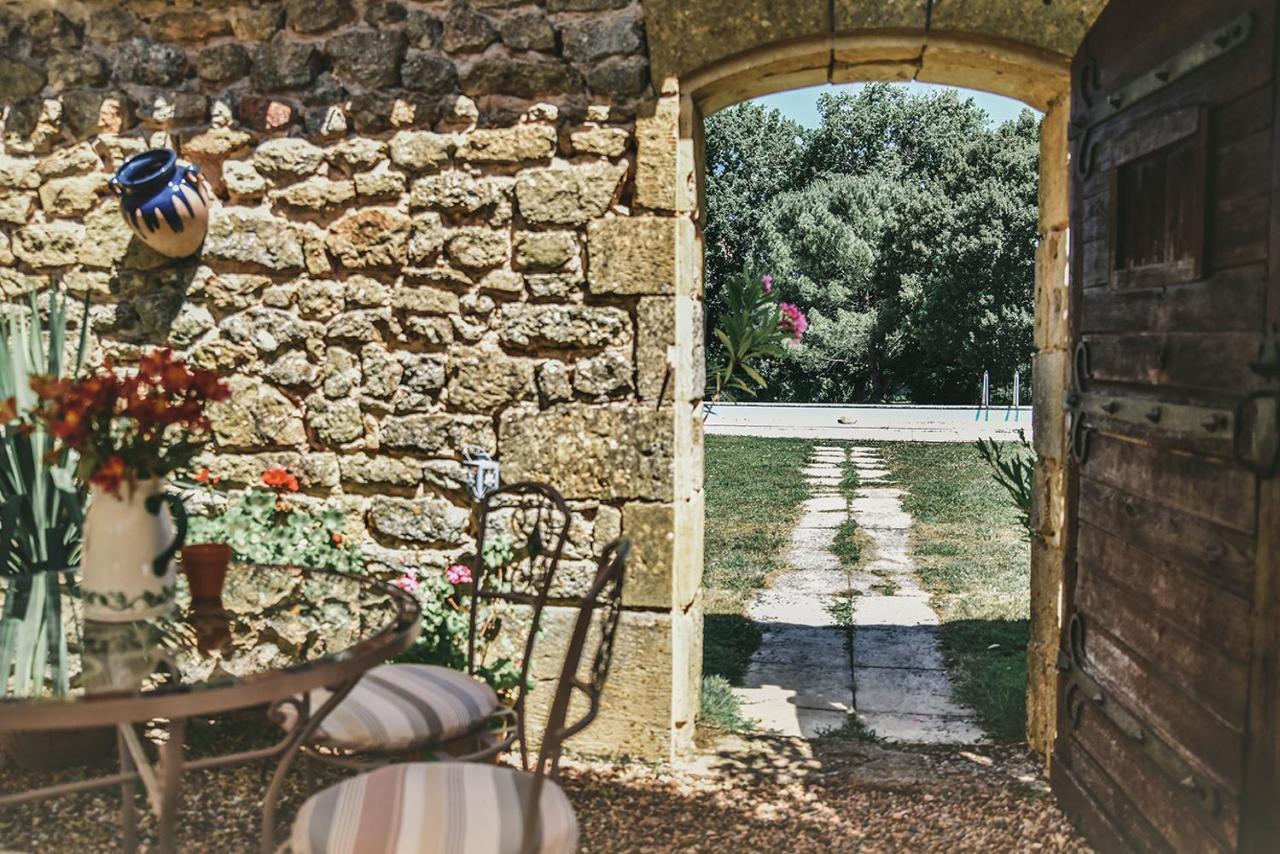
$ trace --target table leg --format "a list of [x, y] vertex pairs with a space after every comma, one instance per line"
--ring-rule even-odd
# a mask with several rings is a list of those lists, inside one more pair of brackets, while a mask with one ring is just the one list
[[171, 854], [176, 851], [176, 825], [178, 808], [181, 795], [181, 785], [183, 766], [183, 751], [185, 738], [186, 718], [175, 718], [170, 721], [168, 739], [162, 749], [161, 758], [161, 770], [163, 777], [160, 814], [158, 818], [159, 830], [159, 850], [164, 854]]
[[[121, 786], [121, 806], [120, 821], [122, 833], [122, 850], [127, 854], [137, 854], [137, 825], [135, 801], [135, 783], [125, 781]], [[135, 769], [131, 754], [122, 734], [117, 729], [117, 741], [121, 773], [126, 774], [133, 773]]]
[[332, 689], [330, 697], [312, 714], [309, 708], [309, 698], [283, 701], [295, 706], [297, 713], [288, 745], [282, 754], [263, 800], [260, 850], [262, 854], [272, 854], [274, 849], [276, 808], [280, 792], [291, 765], [301, 747], [309, 741], [311, 736], [322, 721], [346, 696], [359, 681], [359, 677]]

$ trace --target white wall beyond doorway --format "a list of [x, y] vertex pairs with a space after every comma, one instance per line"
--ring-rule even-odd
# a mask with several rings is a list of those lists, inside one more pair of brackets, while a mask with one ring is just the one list
[[873, 440], [939, 442], [968, 442], [983, 438], [1015, 440], [1019, 429], [1024, 430], [1029, 440], [1032, 436], [1031, 407], [994, 406], [981, 410], [975, 406], [860, 405], [762, 403], [719, 403], [706, 414], [705, 432], [709, 434], [773, 437], [794, 437], [827, 440]]

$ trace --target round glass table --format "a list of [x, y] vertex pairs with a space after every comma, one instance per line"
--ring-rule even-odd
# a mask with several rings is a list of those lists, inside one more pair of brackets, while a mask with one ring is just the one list
[[[110, 623], [84, 620], [72, 572], [48, 573], [34, 581], [5, 579], [0, 595], [0, 659], [3, 694], [0, 698], [0, 732], [116, 727], [121, 769], [117, 774], [0, 797], [0, 807], [108, 786], [121, 785], [123, 848], [137, 850], [134, 789], [140, 783], [157, 818], [160, 851], [174, 851], [176, 811], [184, 771], [238, 763], [276, 760], [276, 769], [262, 799], [262, 850], [273, 850], [275, 803], [294, 756], [324, 718], [367, 671], [407, 649], [418, 635], [420, 614], [415, 598], [397, 587], [356, 575], [304, 568], [232, 564], [220, 600], [193, 603], [180, 574], [175, 607], [169, 615], [131, 622]], [[288, 725], [278, 743], [256, 750], [184, 761], [184, 735], [188, 718], [266, 705], [269, 719]], [[41, 610], [52, 631], [48, 654], [64, 663], [39, 685], [20, 685], [6, 652], [20, 647], [18, 619]], [[168, 738], [160, 748], [159, 761], [152, 764], [133, 724], [151, 721], [167, 721]], [[333, 692], [321, 706], [310, 709], [309, 694], [320, 687]]]

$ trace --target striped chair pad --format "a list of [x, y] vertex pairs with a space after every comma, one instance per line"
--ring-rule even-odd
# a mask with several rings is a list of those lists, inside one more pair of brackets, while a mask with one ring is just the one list
[[[437, 762], [390, 765], [330, 786], [308, 799], [300, 809], [292, 829], [290, 847], [293, 854], [520, 854], [529, 791], [535, 776], [508, 767], [468, 763]], [[578, 830], [572, 807], [560, 787], [545, 779], [539, 798], [540, 827], [537, 850], [543, 854], [568, 854], [577, 850]]]
[[[487, 684], [462, 672], [439, 666], [414, 664], [390, 664], [377, 667], [366, 673], [347, 696], [326, 716], [312, 737], [313, 742], [325, 746], [360, 752], [399, 750], [440, 743], [466, 735], [481, 726], [502, 708], [496, 695]], [[311, 693], [311, 709], [316, 710], [330, 695], [330, 691], [318, 689]], [[286, 728], [291, 728], [292, 720], [286, 720]]]

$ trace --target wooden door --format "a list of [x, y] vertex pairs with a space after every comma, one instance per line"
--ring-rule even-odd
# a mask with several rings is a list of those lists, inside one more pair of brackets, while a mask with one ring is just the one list
[[1067, 404], [1074, 459], [1068, 492], [1073, 508], [1060, 661], [1060, 715], [1051, 778], [1063, 806], [1100, 851], [1280, 851], [1273, 822], [1280, 809], [1276, 764], [1275, 576], [1280, 522], [1273, 470], [1280, 354], [1268, 332], [1280, 318], [1275, 157], [1275, 3], [1267, 0], [1112, 0], [1090, 32], [1073, 62], [1071, 263], [1074, 366]]

